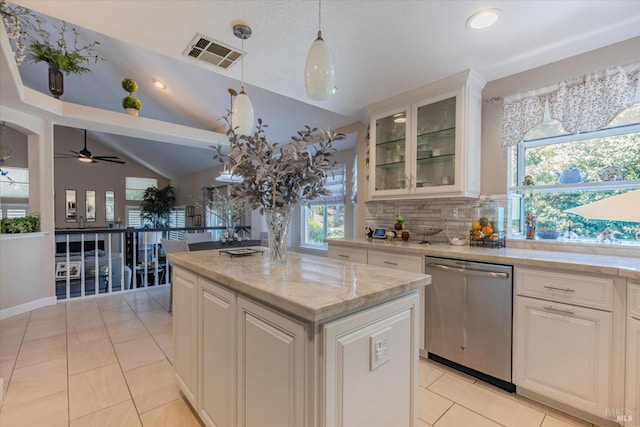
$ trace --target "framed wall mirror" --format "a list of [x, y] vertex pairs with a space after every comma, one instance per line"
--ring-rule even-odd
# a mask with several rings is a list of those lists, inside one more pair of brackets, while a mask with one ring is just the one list
[[86, 190], [85, 209], [85, 215], [86, 221], [96, 221], [96, 192], [93, 190]]
[[105, 206], [106, 218], [105, 218], [107, 222], [113, 222], [115, 219], [115, 200], [114, 191], [105, 191]]
[[77, 210], [76, 206], [77, 202], [77, 194], [76, 190], [68, 189], [65, 192], [65, 214], [66, 222], [77, 222]]

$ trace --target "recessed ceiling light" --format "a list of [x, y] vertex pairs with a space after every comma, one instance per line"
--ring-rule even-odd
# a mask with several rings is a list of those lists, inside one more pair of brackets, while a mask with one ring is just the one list
[[484, 29], [489, 27], [495, 24], [499, 19], [501, 15], [501, 9], [491, 8], [493, 9], [488, 9], [482, 10], [474, 14], [468, 19], [466, 23], [468, 28], [473, 29]]
[[155, 87], [162, 90], [165, 90], [167, 87], [165, 83], [155, 78], [153, 78], [152, 81]]

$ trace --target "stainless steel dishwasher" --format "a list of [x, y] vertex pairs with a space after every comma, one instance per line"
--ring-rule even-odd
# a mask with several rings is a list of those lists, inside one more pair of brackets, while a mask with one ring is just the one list
[[432, 284], [426, 288], [426, 305], [425, 322], [426, 348], [429, 358], [463, 371], [511, 392], [515, 391], [515, 387], [512, 383], [512, 266], [480, 263], [426, 256], [425, 273], [432, 275]]

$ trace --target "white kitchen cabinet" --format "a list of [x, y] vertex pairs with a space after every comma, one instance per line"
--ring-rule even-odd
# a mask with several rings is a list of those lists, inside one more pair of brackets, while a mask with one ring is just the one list
[[[382, 266], [391, 268], [395, 268], [401, 271], [411, 271], [423, 273], [425, 261], [423, 255], [413, 255], [396, 253], [392, 253], [385, 251], [368, 250], [367, 256], [368, 264]], [[425, 316], [426, 304], [425, 295], [427, 291], [423, 286], [419, 289], [420, 301], [419, 338], [419, 347], [421, 351], [425, 352], [425, 343], [426, 339], [425, 332]]]
[[640, 284], [633, 284], [629, 283], [627, 292], [628, 304], [627, 336], [626, 343], [626, 374], [625, 407], [623, 412], [615, 415], [623, 416], [625, 422], [625, 426], [634, 427], [640, 427]]
[[383, 251], [369, 250], [367, 256], [368, 264], [397, 269], [403, 271], [412, 271], [422, 273], [424, 269], [424, 256], [418, 255], [401, 254], [397, 253], [391, 253], [387, 251]]
[[205, 279], [199, 278], [199, 295], [201, 333], [199, 338], [201, 359], [199, 364], [200, 368], [199, 378], [201, 379], [199, 386], [199, 414], [205, 425], [212, 427], [231, 427], [236, 426], [236, 295], [228, 290], [221, 287]]
[[304, 419], [306, 398], [305, 391], [305, 352], [306, 338], [304, 325], [253, 302], [239, 296], [237, 313], [238, 337], [237, 349], [238, 355], [238, 425], [245, 427], [298, 427], [307, 424]]
[[377, 103], [368, 107], [370, 115], [370, 133], [369, 164], [370, 170], [368, 200], [441, 197], [478, 197], [480, 188], [481, 93], [486, 81], [470, 70], [431, 84]]
[[350, 261], [362, 263], [367, 264], [367, 249], [362, 249], [356, 248], [344, 247], [328, 244], [328, 257], [334, 259], [346, 261]]
[[514, 313], [513, 379], [519, 394], [535, 398], [527, 393], [533, 393], [603, 419], [610, 419], [610, 408], [622, 405], [622, 371], [621, 364], [623, 355], [620, 349], [624, 336], [616, 331], [624, 326], [624, 317], [620, 316], [621, 303], [615, 292], [616, 282], [612, 277], [543, 269], [517, 267], [515, 273], [515, 285], [516, 295]]
[[[348, 317], [323, 325], [326, 383], [324, 392], [325, 406], [325, 427], [352, 426], [384, 427], [393, 426], [416, 426], [417, 414], [418, 361], [413, 355], [417, 353], [418, 319], [416, 313], [419, 304], [418, 293], [409, 295], [399, 298], [387, 304], [371, 308]], [[384, 405], [358, 405], [364, 401], [384, 401]]]
[[198, 365], [193, 361], [197, 359], [198, 351], [197, 333], [198, 329], [197, 318], [197, 277], [183, 269], [179, 267], [173, 267], [173, 274], [172, 288], [173, 296], [173, 311], [182, 315], [173, 317], [174, 366], [177, 381], [192, 406], [197, 409]]
[[525, 389], [603, 418], [609, 406], [612, 314], [610, 312], [536, 299], [518, 295], [516, 299], [514, 334], [514, 381], [520, 393]]

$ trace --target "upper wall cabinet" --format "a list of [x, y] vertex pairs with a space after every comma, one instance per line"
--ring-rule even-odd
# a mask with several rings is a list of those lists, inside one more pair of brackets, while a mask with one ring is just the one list
[[409, 198], [462, 197], [478, 197], [480, 187], [481, 92], [486, 82], [477, 74], [470, 70], [367, 107], [370, 117], [369, 179], [368, 200], [383, 200]]

